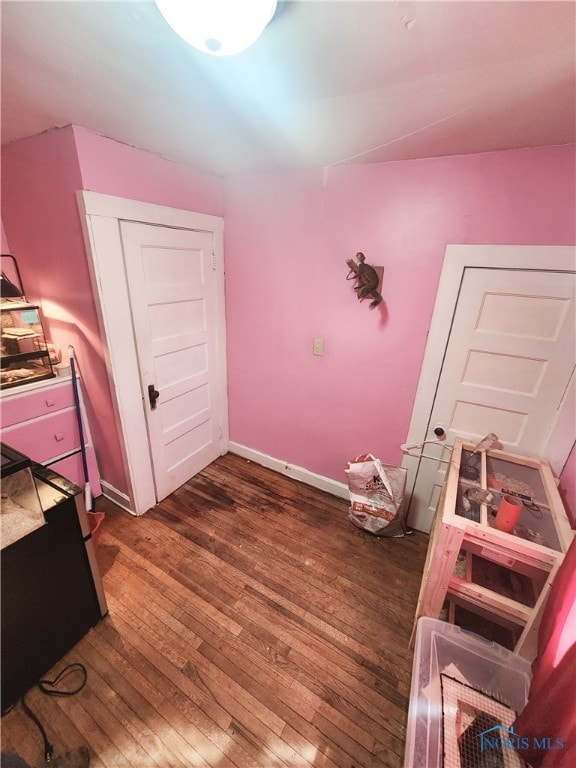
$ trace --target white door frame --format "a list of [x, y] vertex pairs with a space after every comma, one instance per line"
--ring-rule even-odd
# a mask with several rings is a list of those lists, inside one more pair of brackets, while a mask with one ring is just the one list
[[[406, 443], [410, 445], [420, 443], [425, 439], [429, 439], [429, 420], [433, 407], [445, 352], [448, 342], [461, 284], [466, 268], [508, 269], [571, 272], [576, 271], [576, 246], [458, 245], [447, 245], [423, 362]], [[409, 503], [419, 464], [419, 457], [405, 455], [401, 465], [408, 470], [407, 490]], [[410, 519], [409, 524], [419, 529], [419, 521]], [[564, 405], [568, 411], [570, 404], [567, 397]], [[557, 426], [564, 423], [565, 419], [557, 419]]]
[[141, 515], [156, 504], [153, 470], [142, 397], [137, 353], [135, 343], [127, 343], [127, 337], [132, 338], [132, 319], [119, 222], [122, 220], [212, 233], [218, 297], [218, 331], [217, 352], [219, 369], [218, 386], [218, 397], [221, 404], [220, 423], [221, 432], [220, 453], [227, 453], [229, 440], [227, 394], [224, 285], [223, 218], [79, 189], [76, 196], [81, 219], [101, 331], [105, 358], [117, 423], [119, 425], [125, 473], [128, 484], [128, 500], [124, 504], [132, 514]]

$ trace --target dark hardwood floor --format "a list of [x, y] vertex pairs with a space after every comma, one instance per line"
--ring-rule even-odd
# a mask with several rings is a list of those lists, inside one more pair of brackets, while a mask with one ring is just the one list
[[[74, 746], [88, 745], [93, 767], [272, 768], [276, 766], [330, 768], [402, 767], [412, 659], [408, 645], [428, 539], [421, 533], [398, 539], [377, 538], [355, 528], [348, 520], [346, 502], [230, 454], [215, 462], [147, 514], [136, 519], [100, 497], [96, 507], [107, 514], [101, 530], [99, 557], [110, 614], [55, 667], [54, 674], [68, 663], [79, 661], [89, 670], [87, 686], [73, 698], [50, 698], [33, 689], [26, 699], [44, 724], [58, 756]], [[19, 705], [2, 719], [2, 750], [15, 751], [34, 766], [43, 765], [42, 739]]]

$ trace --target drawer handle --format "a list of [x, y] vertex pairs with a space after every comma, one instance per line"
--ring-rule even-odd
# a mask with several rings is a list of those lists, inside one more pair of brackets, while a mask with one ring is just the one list
[[54, 437], [57, 442], [63, 441], [65, 439], [65, 435], [62, 433], [55, 433]]
[[46, 399], [46, 406], [51, 407], [55, 405], [55, 400], [51, 399]]

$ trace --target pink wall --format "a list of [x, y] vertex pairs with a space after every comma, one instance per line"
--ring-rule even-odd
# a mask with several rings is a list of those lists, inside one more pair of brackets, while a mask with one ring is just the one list
[[560, 484], [559, 488], [560, 494], [571, 519], [574, 528], [576, 528], [576, 443], [567, 461], [560, 478]]
[[[7, 279], [16, 285], [19, 286], [18, 274], [15, 262], [10, 258], [5, 258], [2, 259], [1, 269], [2, 267], [2, 273], [6, 275]], [[3, 223], [0, 219], [1, 235], [1, 253], [7, 256], [11, 254], [10, 247], [5, 232]]]
[[[62, 348], [74, 343], [89, 390], [92, 428], [103, 478], [123, 492], [125, 485], [76, 202], [75, 191], [81, 188], [218, 215], [225, 213], [225, 240], [231, 440], [343, 482], [343, 465], [354, 455], [369, 449], [391, 463], [399, 463], [410, 416], [446, 243], [572, 244], [575, 240], [575, 148], [548, 148], [373, 165], [360, 165], [231, 178], [227, 182], [81, 129], [68, 127], [16, 142], [4, 148], [2, 218], [12, 251], [18, 258], [29, 295], [41, 296], [53, 339]], [[384, 266], [384, 305], [373, 311], [355, 301], [345, 262], [361, 249], [370, 262]], [[574, 454], [560, 481], [576, 518]], [[325, 356], [312, 357], [312, 338], [325, 339]], [[73, 282], [74, 294], [62, 289]]]
[[[355, 455], [369, 450], [394, 465], [402, 460], [399, 445], [405, 441], [445, 248], [447, 243], [528, 244], [572, 244], [575, 240], [575, 147], [514, 151], [371, 165], [360, 165], [231, 178], [226, 181], [225, 236], [231, 440], [328, 477], [344, 481], [343, 466]], [[383, 305], [374, 311], [356, 301], [344, 262], [362, 250], [370, 263], [384, 266]], [[313, 337], [325, 339], [325, 357], [312, 356]]]
[[111, 398], [82, 232], [75, 196], [77, 190], [84, 189], [218, 215], [222, 215], [222, 193], [220, 180], [181, 165], [102, 137], [83, 129], [69, 126], [15, 142], [3, 148], [2, 159], [3, 180], [2, 217], [13, 253], [17, 257], [29, 298], [41, 297], [44, 317], [52, 340], [67, 354], [68, 343], [74, 345], [88, 397], [89, 418], [102, 478], [122, 493], [127, 490], [121, 456], [120, 444], [114, 421]]
[[119, 442], [115, 430], [106, 428], [110, 421], [110, 395], [98, 328], [97, 318], [74, 191], [82, 186], [72, 127], [66, 127], [15, 142], [2, 149], [3, 180], [2, 216], [14, 255], [18, 261], [28, 298], [40, 301], [48, 335], [62, 352], [63, 359], [68, 359], [68, 344], [74, 346], [87, 397], [88, 416], [102, 476], [114, 485], [124, 483]]
[[91, 131], [74, 126], [74, 133], [82, 181], [82, 189], [213, 215], [223, 215], [223, 197], [222, 182], [218, 177], [195, 170], [185, 165], [104, 137]]
[[8, 254], [10, 253], [8, 241], [5, 232], [3, 222], [0, 222], [1, 228], [1, 254]]

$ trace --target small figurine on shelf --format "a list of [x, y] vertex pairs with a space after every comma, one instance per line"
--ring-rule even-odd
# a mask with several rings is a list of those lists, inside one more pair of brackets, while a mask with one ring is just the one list
[[357, 280], [357, 284], [354, 289], [357, 294], [357, 298], [361, 301], [371, 296], [370, 310], [374, 308], [382, 302], [382, 296], [379, 290], [380, 286], [383, 269], [374, 267], [365, 263], [365, 255], [361, 252], [357, 252], [356, 257], [357, 263], [351, 259], [346, 262], [350, 270], [347, 276], [346, 280]]

